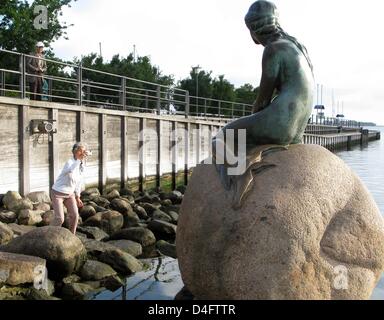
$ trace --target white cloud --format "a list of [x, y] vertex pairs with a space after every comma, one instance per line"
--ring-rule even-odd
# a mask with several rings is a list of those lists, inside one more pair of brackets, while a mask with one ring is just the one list
[[[207, 70], [212, 70], [214, 75], [225, 74], [228, 79], [238, 85], [248, 82], [257, 86], [260, 78], [262, 47], [255, 46], [251, 40], [244, 24], [244, 17], [252, 1], [244, 0], [229, 1], [209, 0], [159, 0], [78, 0], [71, 9], [66, 9], [64, 15], [65, 20], [76, 25], [68, 30], [70, 41], [60, 40], [53, 46], [57, 54], [68, 59], [92, 52], [98, 52], [98, 43], [102, 42], [103, 56], [108, 59], [114, 54], [128, 55], [132, 50], [135, 43], [139, 55], [150, 55], [154, 64], [158, 65], [166, 74], [174, 74], [177, 80], [188, 76], [191, 66], [198, 64]], [[344, 101], [344, 113], [350, 118], [375, 121], [384, 124], [384, 114], [382, 110], [384, 59], [384, 48], [381, 42], [381, 33], [384, 28], [384, 21], [381, 16], [384, 6], [381, 0], [367, 0], [363, 2], [354, 0], [274, 0], [280, 11], [282, 27], [292, 35], [296, 37], [307, 47], [315, 68], [317, 82], [325, 84], [329, 96], [324, 97], [324, 101], [328, 101], [327, 110], [331, 113], [331, 88], [334, 88], [336, 101]]]

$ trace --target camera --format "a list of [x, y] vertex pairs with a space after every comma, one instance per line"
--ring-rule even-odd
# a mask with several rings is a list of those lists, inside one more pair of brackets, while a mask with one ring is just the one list
[[54, 122], [57, 120], [48, 120], [34, 119], [36, 120], [31, 120], [30, 129], [31, 127], [31, 133], [34, 134], [52, 134], [57, 133], [57, 129], [54, 129]]

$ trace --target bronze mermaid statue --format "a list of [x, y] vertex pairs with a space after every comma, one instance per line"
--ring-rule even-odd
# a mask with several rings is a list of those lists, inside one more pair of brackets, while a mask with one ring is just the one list
[[[252, 186], [253, 174], [264, 170], [273, 167], [273, 164], [263, 163], [263, 157], [270, 152], [286, 149], [289, 145], [301, 143], [303, 135], [312, 111], [314, 81], [312, 64], [305, 47], [295, 38], [289, 35], [280, 27], [277, 7], [269, 1], [259, 0], [252, 4], [245, 18], [245, 22], [255, 43], [265, 47], [262, 60], [262, 73], [258, 97], [254, 104], [252, 114], [233, 121], [226, 125], [212, 141], [212, 149], [213, 159], [224, 187], [228, 190], [233, 189], [233, 208], [239, 209], [244, 199]], [[232, 166], [225, 159], [229, 153], [234, 154], [239, 150], [239, 130], [245, 130], [246, 143], [246, 164], [244, 173], [234, 175], [228, 174], [228, 169]], [[235, 142], [233, 148], [224, 142], [230, 129], [234, 134]], [[225, 145], [224, 163], [218, 161], [218, 144]]]

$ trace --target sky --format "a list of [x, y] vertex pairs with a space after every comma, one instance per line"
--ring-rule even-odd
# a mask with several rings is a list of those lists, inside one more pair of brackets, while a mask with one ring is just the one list
[[[103, 57], [108, 60], [115, 54], [126, 56], [136, 47], [137, 54], [150, 56], [153, 64], [158, 65], [164, 74], [171, 74], [178, 80], [188, 77], [191, 67], [199, 65], [205, 70], [212, 71], [214, 76], [223, 75], [238, 87], [246, 83], [258, 86], [261, 75], [261, 60], [263, 47], [254, 44], [244, 23], [244, 17], [253, 1], [242, 0], [78, 0], [69, 8], [65, 8], [63, 18], [68, 23], [75, 24], [68, 31], [69, 40], [60, 39], [53, 44], [53, 49], [59, 57], [70, 59], [98, 51], [101, 41]], [[382, 16], [384, 5], [383, 0], [273, 0], [280, 12], [280, 23], [284, 30], [296, 38], [306, 46], [314, 66], [316, 84], [323, 87], [323, 98], [318, 100], [316, 91], [314, 104], [324, 104], [326, 108], [325, 112], [327, 116], [343, 111], [348, 120], [371, 121], [384, 126], [384, 47], [383, 42], [384, 20]]]

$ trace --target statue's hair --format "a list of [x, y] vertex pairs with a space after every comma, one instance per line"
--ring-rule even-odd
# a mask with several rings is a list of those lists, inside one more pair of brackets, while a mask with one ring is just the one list
[[306, 47], [302, 44], [295, 38], [291, 36], [282, 29], [279, 23], [279, 16], [278, 11], [275, 5], [268, 1], [263, 0], [259, 0], [252, 4], [245, 18], [245, 22], [250, 31], [256, 35], [266, 36], [271, 35], [279, 35], [283, 38], [288, 40], [295, 44], [305, 57], [312, 71], [313, 71], [313, 66], [308, 54]]

